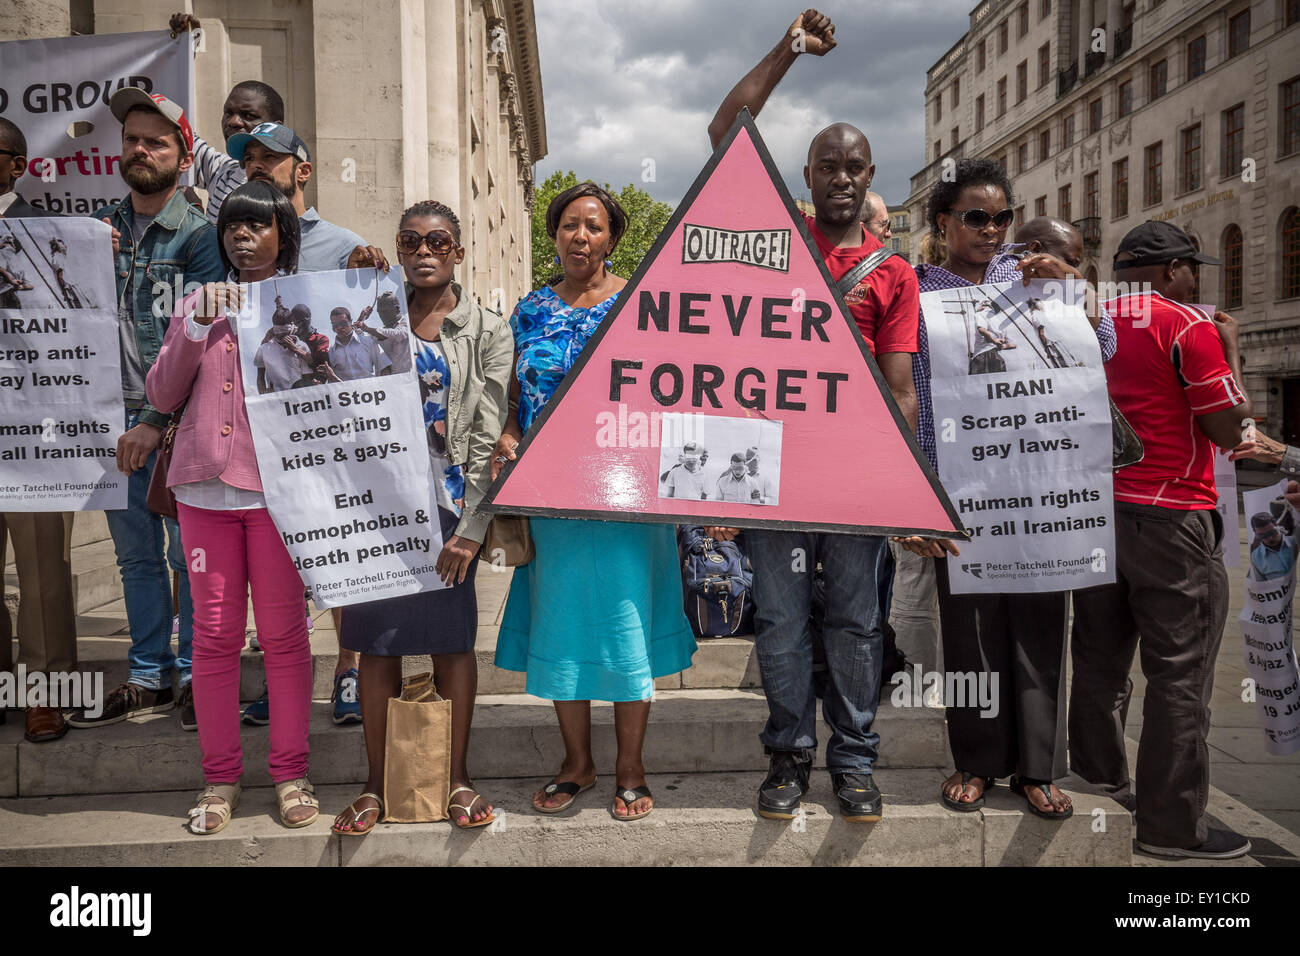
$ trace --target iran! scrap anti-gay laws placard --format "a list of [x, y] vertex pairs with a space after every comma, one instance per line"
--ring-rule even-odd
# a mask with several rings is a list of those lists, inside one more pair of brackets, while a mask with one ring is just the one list
[[521, 444], [519, 455], [493, 484], [485, 510], [502, 513], [881, 534], [915, 533], [963, 536], [949, 500], [918, 447], [810, 238], [746, 110], [716, 150], [601, 326]]

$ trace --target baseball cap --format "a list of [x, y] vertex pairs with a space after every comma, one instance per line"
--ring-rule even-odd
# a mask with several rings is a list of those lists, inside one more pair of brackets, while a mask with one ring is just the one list
[[731, 462], [736, 463], [742, 463], [746, 461], [745, 456], [738, 452], [731, 455]]
[[264, 122], [255, 127], [250, 132], [234, 134], [226, 143], [226, 151], [231, 158], [242, 164], [246, 147], [251, 142], [255, 140], [272, 152], [295, 156], [301, 161], [310, 161], [310, 155], [306, 145], [293, 130], [282, 124], [271, 122]]
[[135, 107], [140, 106], [153, 110], [178, 127], [189, 151], [194, 149], [194, 137], [192, 129], [181, 106], [160, 94], [151, 94], [138, 87], [123, 87], [112, 95], [109, 105], [112, 113], [118, 121], [124, 123], [128, 112]]
[[703, 447], [697, 442], [692, 441], [684, 444], [681, 452], [685, 455], [699, 455]]
[[[1176, 259], [1189, 260], [1209, 265], [1221, 265], [1221, 260], [1198, 251], [1192, 241], [1183, 230], [1169, 223], [1149, 220], [1129, 231], [1121, 241], [1113, 261], [1115, 268], [1125, 267], [1129, 268], [1163, 264]], [[1121, 262], [1120, 256], [1126, 253], [1132, 256]]]

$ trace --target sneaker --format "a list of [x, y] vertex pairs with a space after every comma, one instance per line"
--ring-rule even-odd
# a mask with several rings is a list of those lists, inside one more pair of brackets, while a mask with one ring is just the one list
[[1145, 843], [1139, 840], [1134, 840], [1137, 848], [1149, 854], [1165, 857], [1226, 860], [1243, 856], [1251, 850], [1252, 844], [1246, 837], [1231, 830], [1209, 827], [1206, 841], [1190, 848], [1164, 847]]
[[269, 702], [268, 695], [265, 691], [257, 700], [249, 704], [241, 714], [241, 721], [245, 724], [255, 726], [264, 726], [269, 724]]
[[792, 819], [802, 797], [808, 790], [811, 761], [801, 759], [798, 754], [789, 752], [773, 752], [769, 774], [760, 786], [758, 793], [758, 811], [760, 816], [771, 819]]
[[872, 773], [834, 773], [832, 777], [833, 787], [843, 818], [852, 822], [878, 822], [882, 817], [882, 795], [874, 783]]
[[115, 688], [106, 695], [100, 715], [91, 717], [85, 708], [76, 711], [67, 721], [71, 727], [84, 729], [110, 725], [136, 716], [164, 712], [173, 708], [173, 693], [171, 688], [154, 690], [129, 682]]
[[182, 729], [188, 731], [197, 731], [197, 723], [193, 693], [193, 686], [192, 681], [183, 686], [176, 698], [176, 706], [180, 711], [180, 721]]
[[350, 723], [362, 723], [362, 718], [358, 688], [358, 670], [353, 668], [335, 676], [334, 689], [331, 698], [334, 704], [332, 719], [335, 726]]

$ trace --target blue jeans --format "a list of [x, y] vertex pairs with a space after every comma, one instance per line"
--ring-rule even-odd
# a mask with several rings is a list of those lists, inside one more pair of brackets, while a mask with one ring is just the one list
[[[179, 525], [174, 519], [160, 517], [147, 510], [146, 499], [157, 451], [150, 455], [144, 467], [129, 475], [127, 509], [105, 511], [121, 575], [132, 646], [128, 655], [130, 682], [155, 690], [171, 687], [173, 667], [180, 671], [179, 688], [190, 682], [192, 661], [193, 609]], [[172, 591], [168, 566], [179, 573], [180, 620], [177, 654], [171, 652]], [[126, 429], [136, 426], [137, 412], [127, 411]], [[168, 543], [164, 554], [164, 526]]]
[[883, 645], [879, 592], [874, 577], [888, 543], [882, 538], [842, 534], [746, 530], [745, 543], [754, 572], [756, 651], [770, 714], [761, 738], [767, 752], [795, 752], [810, 760], [816, 750], [816, 698], [813, 685], [813, 651], [809, 620], [812, 600], [813, 570], [818, 562], [822, 563], [826, 590], [826, 612], [823, 630], [827, 672], [822, 714], [832, 731], [825, 758], [831, 773], [871, 773], [880, 738], [870, 730], [879, 701]]

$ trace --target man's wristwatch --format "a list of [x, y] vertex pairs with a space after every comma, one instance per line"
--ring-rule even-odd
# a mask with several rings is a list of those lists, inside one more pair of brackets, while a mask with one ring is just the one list
[[1287, 478], [1300, 479], [1300, 447], [1286, 445], [1281, 462], [1278, 468], [1279, 473]]

